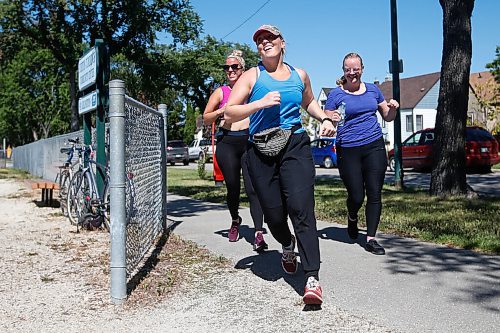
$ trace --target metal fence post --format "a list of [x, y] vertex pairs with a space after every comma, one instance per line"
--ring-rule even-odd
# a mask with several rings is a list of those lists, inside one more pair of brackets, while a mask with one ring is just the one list
[[114, 80], [109, 83], [109, 96], [110, 142], [110, 217], [111, 239], [110, 262], [110, 286], [111, 302], [115, 304], [121, 304], [125, 301], [127, 296], [126, 279], [126, 234], [125, 179], [125, 85], [124, 81], [118, 80]]
[[158, 107], [159, 112], [161, 112], [163, 119], [163, 131], [160, 131], [160, 133], [163, 133], [163, 137], [161, 141], [161, 162], [162, 182], [163, 186], [162, 187], [162, 197], [163, 219], [162, 224], [164, 233], [167, 229], [167, 193], [168, 189], [167, 168], [166, 150], [167, 144], [167, 106], [164, 104], [160, 104]]

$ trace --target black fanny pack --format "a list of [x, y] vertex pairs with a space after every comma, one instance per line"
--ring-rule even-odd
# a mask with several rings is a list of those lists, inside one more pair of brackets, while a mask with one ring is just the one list
[[253, 135], [253, 142], [255, 146], [259, 152], [266, 156], [272, 157], [277, 155], [281, 152], [288, 142], [291, 135], [293, 133], [298, 129], [301, 128], [301, 124], [292, 127], [292, 129], [283, 129], [280, 127], [274, 127], [264, 130]]

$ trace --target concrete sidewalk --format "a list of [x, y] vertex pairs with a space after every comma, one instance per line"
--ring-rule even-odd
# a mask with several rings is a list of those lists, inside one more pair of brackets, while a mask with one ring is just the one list
[[[379, 234], [380, 243], [385, 247], [387, 254], [383, 256], [376, 256], [364, 251], [362, 240], [357, 244], [348, 238], [345, 226], [318, 221], [322, 262], [320, 277], [324, 292], [325, 306], [329, 303], [355, 316], [367, 318], [391, 329], [407, 332], [495, 332], [500, 326], [500, 256], [480, 255], [470, 251], [449, 248], [386, 234]], [[203, 202], [180, 196], [168, 194], [168, 217], [175, 233], [233, 261], [236, 268], [249, 270], [257, 277], [270, 283], [287, 283], [291, 293], [301, 294], [303, 290], [303, 274], [300, 266], [296, 276], [288, 276], [281, 270], [280, 261], [281, 246], [267, 233], [266, 240], [270, 246], [266, 253], [259, 255], [252, 251], [253, 231], [249, 209], [244, 207], [239, 212], [243, 220], [240, 239], [237, 243], [228, 243], [227, 234], [230, 221], [229, 213], [224, 205]]]

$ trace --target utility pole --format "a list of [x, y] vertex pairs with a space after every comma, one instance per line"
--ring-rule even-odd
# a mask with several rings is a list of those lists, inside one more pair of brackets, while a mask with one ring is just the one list
[[[391, 14], [391, 29], [392, 51], [392, 59], [389, 63], [389, 69], [392, 76], [393, 98], [401, 104], [400, 95], [400, 84], [399, 75], [403, 70], [402, 62], [399, 58], [398, 53], [398, 43], [397, 20], [397, 9], [396, 0], [390, 0]], [[394, 123], [394, 142], [395, 164], [395, 187], [401, 190], [404, 186], [403, 180], [402, 163], [401, 129], [401, 119], [399, 110], [398, 109]]]

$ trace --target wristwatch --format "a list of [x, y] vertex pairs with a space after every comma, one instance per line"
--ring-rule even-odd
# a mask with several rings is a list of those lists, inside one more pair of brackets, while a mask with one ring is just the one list
[[329, 121], [333, 124], [331, 125], [334, 125], [334, 123], [332, 119], [328, 117], [326, 117], [321, 120], [321, 124], [325, 123], [323, 122], [325, 121]]

